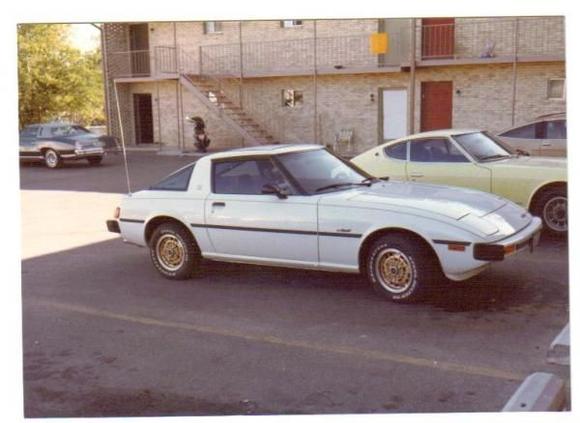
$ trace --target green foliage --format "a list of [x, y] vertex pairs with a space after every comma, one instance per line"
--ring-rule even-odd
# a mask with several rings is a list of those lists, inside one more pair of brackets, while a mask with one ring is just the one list
[[68, 38], [69, 26], [60, 24], [23, 24], [18, 26], [18, 67], [19, 89], [19, 122], [21, 126], [32, 123], [40, 123], [60, 118], [87, 125], [104, 123], [102, 70], [100, 51], [83, 53], [70, 45]]

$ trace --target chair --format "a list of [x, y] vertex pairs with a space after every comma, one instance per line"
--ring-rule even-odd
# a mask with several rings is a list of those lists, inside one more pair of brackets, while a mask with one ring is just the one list
[[335, 138], [334, 149], [337, 153], [342, 154], [347, 153], [352, 153], [353, 148], [352, 143], [354, 134], [354, 130], [351, 128], [349, 129], [342, 129], [337, 133]]

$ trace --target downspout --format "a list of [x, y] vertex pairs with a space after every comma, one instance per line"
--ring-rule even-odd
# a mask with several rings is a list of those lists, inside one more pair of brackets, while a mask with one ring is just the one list
[[93, 23], [89, 24], [96, 28], [100, 31], [100, 38], [101, 48], [103, 81], [105, 108], [107, 135], [111, 136], [111, 124], [112, 122], [110, 106], [110, 98], [108, 86], [108, 71], [107, 52], [105, 38], [105, 28], [103, 23], [103, 27]]
[[410, 61], [410, 73], [409, 77], [410, 81], [409, 92], [409, 109], [408, 125], [409, 135], [415, 134], [415, 97], [416, 75], [416, 19], [412, 18], [411, 21], [410, 48], [409, 47], [410, 55], [409, 59]]
[[[182, 119], [180, 107], [180, 70], [178, 64], [178, 77], [176, 81], [175, 100], [176, 98], [177, 126], [177, 148], [183, 151], [184, 145], [184, 140], [182, 139], [181, 122]], [[177, 45], [177, 31], [176, 24], [177, 23], [173, 22], [173, 27], [174, 49], [176, 60], [178, 56]]]
[[517, 80], [517, 63], [518, 47], [519, 37], [518, 39], [519, 22], [517, 18], [515, 18], [514, 27], [515, 25], [514, 36], [514, 51], [512, 67], [512, 105], [511, 122], [512, 126], [515, 125], [516, 106]]
[[314, 70], [314, 138], [315, 144], [319, 144], [318, 123], [318, 83], [317, 60], [317, 21], [315, 18], [314, 23], [314, 49], [313, 53], [314, 67], [313, 72]]

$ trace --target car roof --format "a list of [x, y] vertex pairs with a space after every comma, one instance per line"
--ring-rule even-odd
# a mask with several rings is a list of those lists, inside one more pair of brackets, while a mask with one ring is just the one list
[[295, 152], [315, 150], [324, 148], [323, 146], [315, 144], [272, 144], [270, 145], [264, 145], [249, 147], [235, 149], [224, 152], [215, 153], [205, 156], [212, 159], [249, 156], [262, 155], [268, 156], [273, 155]]
[[49, 122], [45, 123], [42, 123], [28, 124], [24, 126], [30, 128], [41, 127], [52, 127], [73, 126], [82, 126], [77, 124], [68, 122]]
[[546, 114], [538, 116], [533, 119], [533, 121], [550, 120], [566, 118], [566, 112], [556, 112], [554, 113]]
[[387, 141], [387, 143], [390, 143], [402, 141], [406, 141], [425, 138], [430, 137], [438, 137], [458, 135], [477, 132], [481, 132], [481, 129], [440, 129], [442, 130], [437, 130], [422, 132], [415, 134], [403, 137], [395, 140]]
[[523, 122], [519, 122], [518, 124], [507, 127], [500, 130], [495, 133], [497, 134], [502, 134], [513, 129], [539, 122], [546, 121], [556, 120], [567, 119], [567, 115], [566, 112], [557, 112], [549, 114], [540, 115], [531, 120]]

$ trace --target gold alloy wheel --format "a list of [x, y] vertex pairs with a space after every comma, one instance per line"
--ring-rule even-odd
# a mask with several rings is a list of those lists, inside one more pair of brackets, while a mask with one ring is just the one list
[[557, 196], [552, 198], [544, 204], [543, 216], [545, 222], [549, 228], [556, 232], [564, 232], [568, 230], [567, 219], [567, 198], [562, 196]]
[[387, 290], [392, 293], [401, 293], [408, 289], [412, 282], [414, 277], [414, 269], [410, 261], [406, 255], [398, 249], [392, 248], [387, 248], [380, 253], [375, 263], [375, 271], [381, 285]]
[[165, 270], [172, 271], [176, 271], [183, 265], [185, 258], [185, 250], [182, 241], [174, 235], [170, 234], [163, 234], [157, 241], [155, 251], [160, 264]]

